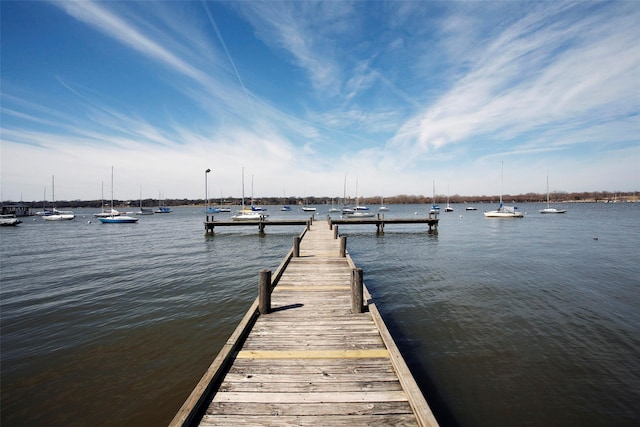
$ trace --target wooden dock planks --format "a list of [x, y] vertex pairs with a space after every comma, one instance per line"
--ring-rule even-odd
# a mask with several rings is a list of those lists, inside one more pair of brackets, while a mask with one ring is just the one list
[[[199, 426], [252, 425], [275, 426], [352, 426], [357, 425], [398, 426], [438, 425], [394, 344], [390, 348], [383, 338], [391, 339], [386, 328], [381, 332], [376, 308], [357, 314], [352, 313], [350, 283], [353, 264], [349, 256], [339, 257], [339, 242], [326, 223], [318, 223], [307, 230], [300, 244], [300, 256], [291, 258], [271, 293], [271, 312], [257, 317], [249, 332], [239, 345], [233, 347], [232, 359], [199, 422]], [[411, 378], [399, 379], [398, 371]], [[399, 357], [401, 361], [400, 370], [396, 363]]]

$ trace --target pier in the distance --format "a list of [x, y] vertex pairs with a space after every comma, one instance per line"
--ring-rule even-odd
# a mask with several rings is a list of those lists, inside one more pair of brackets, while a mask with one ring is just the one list
[[[378, 233], [384, 233], [385, 225], [402, 224], [425, 224], [428, 228], [428, 233], [437, 234], [439, 220], [437, 216], [431, 214], [426, 217], [400, 218], [385, 218], [384, 214], [378, 214], [372, 217], [356, 218], [333, 218], [327, 215], [327, 221], [331, 224], [358, 225], [375, 225]], [[216, 227], [243, 226], [257, 226], [259, 231], [263, 233], [267, 226], [278, 226], [307, 225], [311, 224], [314, 220], [313, 216], [305, 219], [271, 219], [265, 218], [257, 220], [216, 220], [212, 215], [210, 219], [208, 215], [204, 223], [206, 233], [213, 233]]]

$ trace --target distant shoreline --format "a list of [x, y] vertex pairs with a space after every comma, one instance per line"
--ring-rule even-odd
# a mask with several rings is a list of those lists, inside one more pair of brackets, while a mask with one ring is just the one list
[[[550, 202], [554, 204], [567, 203], [613, 203], [640, 202], [640, 192], [585, 192], [581, 193], [550, 193]], [[421, 195], [398, 195], [384, 198], [384, 205], [425, 204], [433, 204], [433, 197]], [[464, 196], [454, 195], [449, 197], [449, 204], [489, 204], [498, 202], [500, 196]], [[305, 199], [297, 197], [289, 197], [284, 199], [280, 197], [264, 197], [254, 199], [254, 205], [277, 206], [285, 204], [295, 206], [305, 204]], [[103, 205], [103, 200], [74, 200], [70, 201], [58, 200], [54, 203], [57, 208], [90, 208], [101, 209]], [[531, 193], [518, 195], [503, 195], [503, 200], [509, 203], [546, 203], [546, 193], [542, 194]], [[25, 207], [35, 211], [45, 208], [51, 208], [51, 202], [39, 200], [26, 202], [2, 201], [2, 208]], [[167, 206], [182, 206], [205, 207], [205, 199], [164, 199], [163, 204]], [[306, 197], [306, 204], [313, 205], [330, 205], [343, 206], [343, 199], [325, 197]], [[210, 199], [209, 206], [241, 206], [241, 198], [229, 197], [222, 201]], [[125, 209], [136, 209], [140, 207], [140, 200], [114, 200], [114, 207]], [[380, 196], [360, 198], [358, 204], [377, 206], [382, 201]], [[143, 199], [142, 207], [157, 207], [160, 202], [156, 199]], [[443, 204], [447, 202], [447, 195], [435, 195], [436, 203]], [[347, 204], [356, 204], [356, 200], [347, 198]], [[245, 204], [251, 203], [245, 198]]]

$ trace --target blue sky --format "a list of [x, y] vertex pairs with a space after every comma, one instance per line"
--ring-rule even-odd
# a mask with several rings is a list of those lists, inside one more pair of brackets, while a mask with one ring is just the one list
[[640, 191], [640, 2], [366, 2], [251, 2], [182, 2], [2, 1], [1, 8], [1, 178], [2, 200], [39, 200], [51, 197], [51, 177], [55, 175], [56, 200], [99, 199], [103, 184], [108, 198], [113, 165], [115, 198], [123, 199], [143, 197], [204, 198], [205, 168], [213, 169], [208, 176], [209, 197], [241, 196], [242, 167], [245, 171], [245, 194], [257, 196], [342, 196], [346, 173], [348, 195], [364, 195], [431, 194], [434, 180], [437, 194], [494, 195], [500, 193], [500, 164], [504, 163], [504, 193], [545, 192], [547, 172], [551, 191]]

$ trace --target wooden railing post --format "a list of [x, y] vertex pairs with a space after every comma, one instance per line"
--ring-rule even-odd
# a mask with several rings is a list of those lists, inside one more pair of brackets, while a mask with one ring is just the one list
[[259, 277], [259, 314], [268, 314], [271, 310], [271, 270], [261, 270]]
[[293, 252], [292, 256], [295, 257], [299, 257], [300, 255], [300, 238], [299, 236], [295, 236], [293, 239]]
[[340, 236], [340, 257], [345, 257], [346, 255], [346, 242], [347, 236]]
[[363, 313], [363, 272], [362, 268], [356, 268], [352, 270], [351, 287], [352, 313]]
[[333, 227], [334, 235], [334, 239], [337, 239], [338, 237], [338, 230], [339, 226], [337, 224]]

